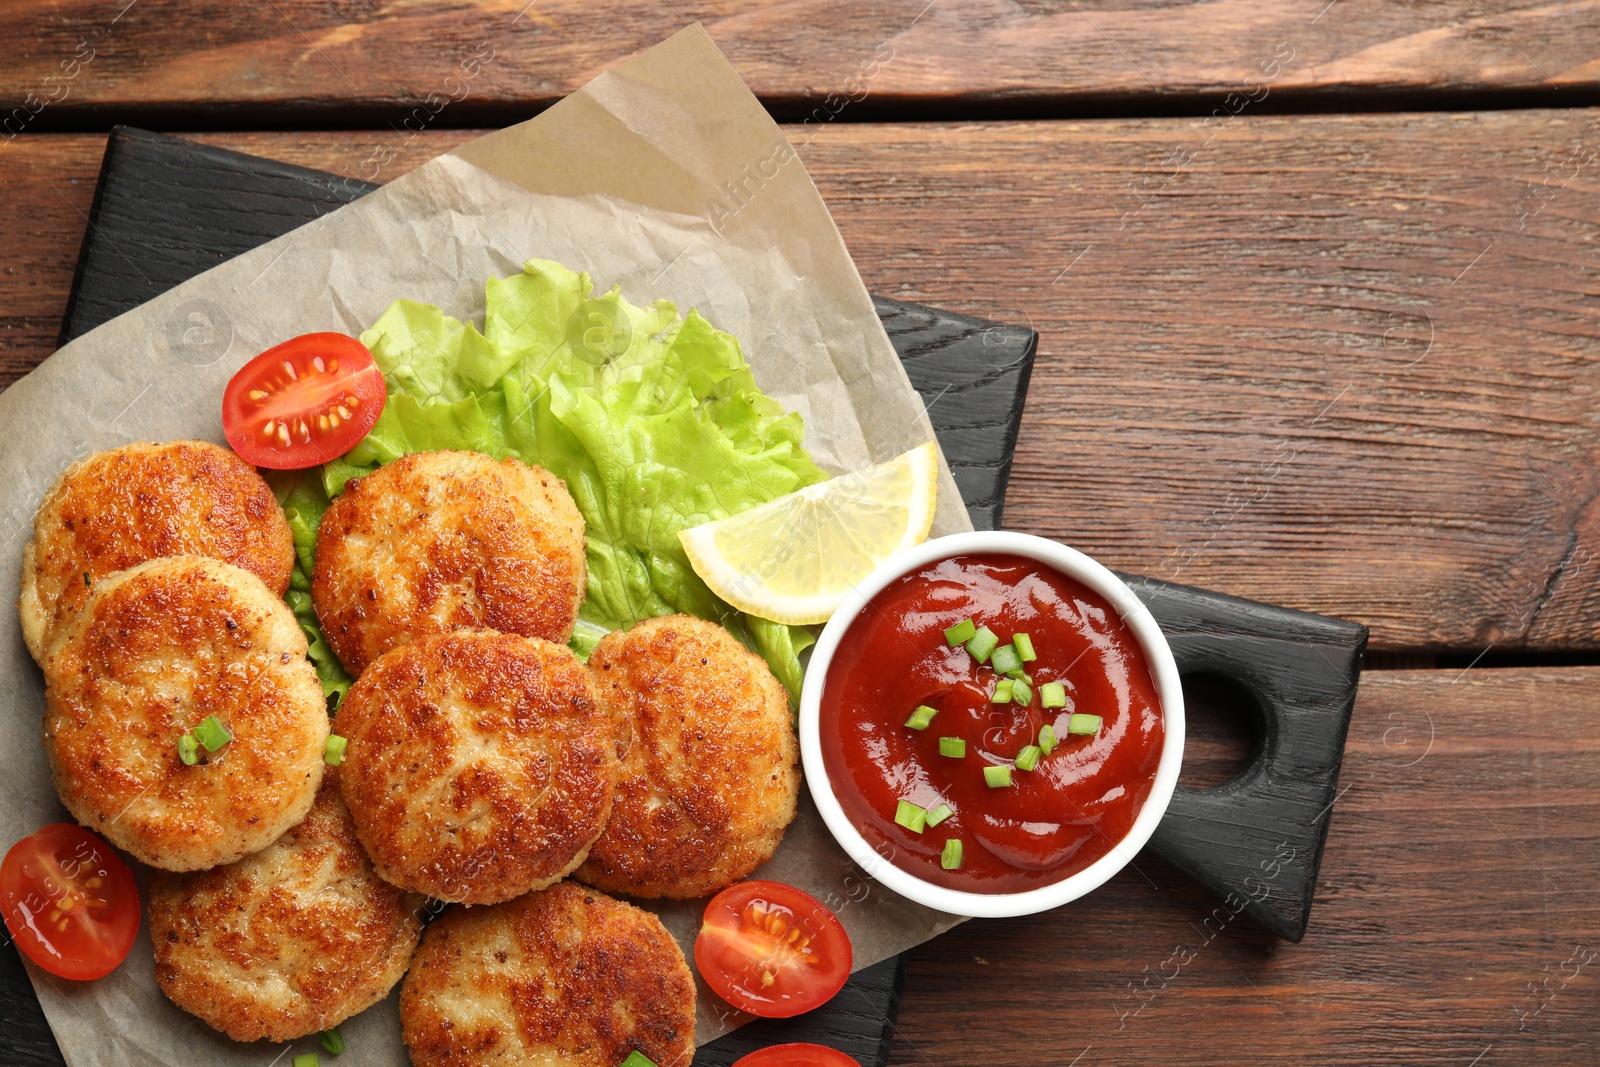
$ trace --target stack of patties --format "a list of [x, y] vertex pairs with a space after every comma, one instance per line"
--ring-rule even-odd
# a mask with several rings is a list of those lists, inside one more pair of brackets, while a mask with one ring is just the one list
[[[283, 599], [294, 563], [291, 532], [266, 482], [232, 452], [201, 441], [134, 445], [94, 455], [70, 468], [44, 497], [25, 556], [20, 604], [24, 637], [46, 677], [45, 749], [62, 802], [80, 822], [159, 871], [151, 891], [151, 925], [159, 981], [175, 1002], [238, 1039], [292, 1038], [330, 1027], [385, 996], [409, 963], [421, 926], [401, 891], [377, 878], [354, 838], [336, 791], [322, 786], [329, 726], [322, 689], [306, 656], [307, 640]], [[337, 893], [304, 892], [329, 883]]]
[[[653, 914], [611, 896], [690, 898], [712, 894], [768, 860], [795, 813], [800, 774], [787, 694], [763, 661], [720, 626], [685, 614], [651, 619], [603, 638], [585, 666], [567, 647], [587, 586], [583, 517], [562, 481], [539, 467], [460, 451], [409, 454], [350, 484], [322, 516], [311, 593], [323, 634], [355, 679], [336, 716], [338, 771], [323, 772], [329, 726], [304, 637], [281, 598], [293, 566], [289, 529], [263, 481], [230, 452], [187, 442], [106, 453], [70, 470], [42, 506], [24, 580], [24, 626], [49, 682], [46, 744], [64, 802], [85, 825], [167, 873], [154, 880], [149, 909], [159, 983], [174, 1002], [237, 1039], [288, 1039], [330, 1027], [381, 998], [403, 974], [402, 1033], [417, 1067], [543, 1063], [614, 1067], [636, 1051], [663, 1067], [692, 1060], [696, 987], [681, 949]], [[213, 718], [232, 738], [212, 752], [181, 739], [213, 740]], [[423, 912], [444, 911], [422, 934]]]
[[400, 1019], [413, 1062], [421, 1067], [543, 1063], [614, 1067], [636, 1050], [660, 1065], [687, 1065], [693, 1054], [695, 984], [680, 949], [654, 915], [597, 890], [646, 898], [704, 896], [744, 876], [770, 857], [795, 812], [800, 774], [787, 694], [764, 662], [719, 626], [685, 615], [657, 618], [603, 638], [585, 669], [567, 648], [587, 584], [582, 517], [562, 481], [538, 467], [462, 451], [410, 454], [351, 484], [325, 513], [319, 530], [313, 596], [322, 630], [347, 667], [362, 672], [339, 710], [336, 727], [349, 740], [340, 780], [359, 835], [383, 877], [406, 889], [458, 904], [428, 928], [402, 990]]

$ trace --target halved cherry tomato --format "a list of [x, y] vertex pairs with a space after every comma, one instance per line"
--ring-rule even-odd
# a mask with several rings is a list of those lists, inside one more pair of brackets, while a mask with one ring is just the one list
[[270, 469], [289, 470], [316, 466], [346, 453], [373, 428], [386, 402], [385, 382], [368, 349], [354, 338], [338, 333], [309, 333], [273, 347], [254, 358], [236, 373], [225, 389], [222, 406], [223, 429], [230, 445], [247, 462]]
[[78, 980], [99, 978], [115, 969], [128, 954], [139, 924], [139, 902], [131, 869], [100, 839], [77, 825], [56, 822], [13, 844], [0, 864], [0, 905], [6, 926], [19, 947], [37, 964], [55, 975]]
[[764, 1048], [748, 1054], [734, 1063], [732, 1067], [860, 1067], [859, 1062], [844, 1053], [829, 1047], [810, 1043], [790, 1043]]
[[789, 885], [767, 881], [746, 881], [729, 886], [708, 902], [694, 952], [697, 967], [712, 991], [736, 1008], [762, 1017], [787, 1018], [815, 1008], [836, 995], [851, 972], [852, 952], [848, 937], [836, 916], [817, 899]]

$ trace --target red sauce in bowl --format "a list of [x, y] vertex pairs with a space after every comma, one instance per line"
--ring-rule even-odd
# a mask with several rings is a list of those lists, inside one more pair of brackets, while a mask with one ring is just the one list
[[[1010, 555], [954, 556], [894, 581], [874, 598], [848, 629], [830, 664], [821, 705], [820, 737], [826, 771], [845, 814], [870, 846], [904, 870], [932, 884], [968, 892], [1021, 892], [1062, 880], [1094, 864], [1127, 835], [1152, 788], [1163, 745], [1164, 727], [1152, 671], [1134, 633], [1102, 596], [1080, 582], [1031, 559]], [[958, 645], [949, 648], [943, 631], [969, 618], [1008, 641], [1017, 633], [1028, 633], [1038, 659], [1023, 665], [1034, 681], [1030, 706], [990, 703], [997, 674]], [[1010, 788], [990, 788], [983, 767], [1010, 764], [1051, 723], [1059, 744], [1030, 771], [1012, 769]], [[929, 810], [946, 803], [955, 814], [918, 834], [895, 822], [901, 799]], [[1073, 712], [1101, 715], [1103, 724], [1094, 736], [1068, 734], [1068, 722]], [[1052, 680], [1065, 684], [1067, 707], [1044, 710], [1039, 687]], [[931, 724], [921, 732], [904, 725], [910, 713], [922, 703], [939, 710]], [[962, 866], [943, 870], [940, 855], [950, 837], [963, 840]], [[941, 737], [963, 738], [967, 749], [960, 759], [940, 755]]]

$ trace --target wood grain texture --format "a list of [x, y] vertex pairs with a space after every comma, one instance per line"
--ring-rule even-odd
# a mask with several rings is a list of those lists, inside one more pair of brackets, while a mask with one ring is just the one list
[[940, 444], [975, 530], [1002, 529], [1004, 500], [1036, 351], [1037, 335], [1027, 327], [1004, 325], [947, 311], [873, 297], [874, 307], [936, 429]]
[[1146, 855], [1094, 895], [1028, 922], [973, 921], [912, 952], [892, 1060], [893, 1067], [980, 1062], [992, 1067], [1182, 1064], [1479, 1067], [1600, 1063], [1600, 897], [1592, 888], [1600, 872], [1600, 740], [1593, 727], [1600, 668], [1387, 672], [1363, 676], [1308, 937], [1300, 946], [1277, 942]]
[[[1503, 113], [1250, 117], [1212, 125], [1182, 120], [936, 125], [831, 125], [815, 136], [791, 128], [870, 289], [882, 295], [1033, 326], [1042, 335], [1005, 511], [1007, 526], [1064, 540], [1121, 569], [1364, 622], [1378, 651], [1564, 650], [1600, 648], [1600, 274], [1600, 113], [1535, 110]], [[103, 142], [98, 136], [23, 137], [0, 151], [4, 264], [0, 269], [0, 364], [8, 380], [49, 352], [62, 313]], [[379, 175], [384, 181], [469, 136], [464, 130], [406, 136], [391, 132], [213, 135], [197, 139], [356, 177], [380, 149], [398, 153]]]
[[1148, 0], [885, 0], [843, 5], [813, 0], [587, 4], [571, 0], [456, 0], [378, 4], [348, 0], [274, 0], [266, 5], [146, 0], [15, 0], [0, 7], [0, 30], [12, 57], [0, 73], [0, 116], [17, 111], [11, 129], [107, 128], [111, 121], [220, 126], [339, 124], [499, 125], [534, 113], [615, 63], [700, 19], [759, 97], [783, 119], [911, 115], [926, 118], [1028, 113], [1067, 116], [1118, 104], [1205, 113], [1229, 94], [1269, 92], [1272, 105], [1404, 93], [1416, 101], [1469, 92], [1534, 91], [1590, 97], [1600, 83], [1600, 0], [1513, 0], [1488, 9], [1474, 0], [1399, 5], [1386, 0], [1241, 0], [1165, 3]]
[[49, 1029], [15, 942], [4, 929], [0, 929], [0, 995], [0, 1020], [6, 1021], [0, 1031], [0, 1051], [9, 1067], [65, 1067], [64, 1061]]

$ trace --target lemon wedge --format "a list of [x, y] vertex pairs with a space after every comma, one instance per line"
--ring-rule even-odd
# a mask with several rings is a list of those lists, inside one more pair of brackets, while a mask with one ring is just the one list
[[784, 624], [801, 625], [825, 622], [847, 594], [893, 552], [924, 541], [930, 529], [935, 508], [939, 467], [936, 446], [932, 441], [885, 462], [819, 483], [723, 519], [678, 532], [693, 569], [717, 595], [741, 611]]

